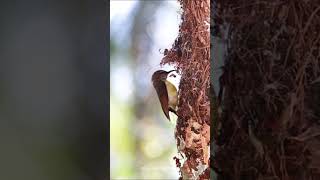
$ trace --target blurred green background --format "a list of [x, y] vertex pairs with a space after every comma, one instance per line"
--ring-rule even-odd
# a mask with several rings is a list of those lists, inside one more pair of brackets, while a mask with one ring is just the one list
[[176, 143], [174, 136], [174, 124], [169, 122], [165, 117], [161, 109], [159, 101], [151, 82], [152, 73], [160, 68], [169, 69], [173, 68], [169, 66], [163, 67], [159, 66], [165, 48], [169, 49], [177, 36], [180, 22], [181, 9], [179, 3], [174, 0], [168, 0], [138, 1], [130, 0], [125, 1], [110, 0], [110, 51], [111, 55], [110, 70], [110, 125], [111, 129], [110, 146], [110, 151], [111, 179], [177, 179], [179, 176], [173, 157], [177, 154]]

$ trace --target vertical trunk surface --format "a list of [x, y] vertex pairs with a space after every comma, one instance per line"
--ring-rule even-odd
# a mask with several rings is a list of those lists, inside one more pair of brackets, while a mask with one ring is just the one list
[[[220, 89], [218, 95], [218, 112], [215, 118], [214, 135], [214, 140], [217, 144], [213, 161], [214, 167], [219, 179], [241, 179], [245, 180], [268, 179], [289, 180], [320, 179], [320, 120], [319, 116], [320, 70], [320, 1], [273, 1], [243, 0], [236, 1], [226, 0], [216, 0], [213, 19], [216, 24], [214, 36], [218, 38], [227, 37], [227, 52], [222, 74], [220, 78]], [[224, 31], [225, 27], [229, 27], [229, 32]]]
[[183, 179], [210, 179], [209, 159], [210, 151], [210, 102], [209, 98], [210, 78], [210, 32], [209, 28], [210, 18], [210, 0], [201, 1], [189, 0], [180, 0], [183, 12], [182, 15], [182, 22], [179, 30], [179, 34], [172, 48], [165, 53], [162, 64], [171, 63], [175, 63], [177, 68], [182, 74], [180, 85], [178, 110], [177, 113], [179, 117], [177, 123], [175, 135], [177, 142], [178, 151], [184, 158], [183, 160], [175, 157], [177, 165], [180, 169], [181, 175]]

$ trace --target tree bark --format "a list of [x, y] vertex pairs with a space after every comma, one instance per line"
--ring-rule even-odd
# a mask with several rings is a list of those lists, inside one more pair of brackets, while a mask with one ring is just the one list
[[[217, 179], [276, 179], [283, 180], [320, 179], [320, 157], [319, 153], [320, 141], [319, 136], [320, 132], [319, 99], [320, 85], [319, 81], [320, 77], [320, 31], [319, 27], [320, 5], [319, 1], [267, 1], [249, 0], [232, 1], [218, 0], [214, 12], [213, 20], [216, 24], [214, 36], [219, 38], [227, 37], [227, 52], [222, 74], [219, 80], [220, 89], [217, 96], [218, 112], [215, 118], [214, 139], [217, 145], [215, 152], [213, 167], [218, 175]], [[229, 31], [224, 30], [225, 26], [229, 26]]]
[[179, 30], [179, 34], [172, 48], [165, 53], [162, 64], [168, 63], [170, 64], [174, 63], [176, 67], [182, 74], [179, 90], [179, 100], [177, 113], [178, 117], [175, 135], [177, 142], [178, 151], [185, 158], [181, 159], [175, 158], [181, 173], [181, 178], [186, 179], [210, 179], [209, 159], [210, 151], [210, 101], [209, 97], [210, 89], [210, 31], [209, 27], [210, 19], [210, 0], [203, 1], [185, 0], [180, 0], [183, 12], [182, 15], [182, 22]]

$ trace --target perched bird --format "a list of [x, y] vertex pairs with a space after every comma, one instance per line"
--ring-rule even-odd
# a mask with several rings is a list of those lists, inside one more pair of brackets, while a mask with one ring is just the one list
[[177, 70], [166, 71], [162, 70], [158, 70], [152, 75], [152, 79], [153, 85], [156, 91], [162, 107], [162, 109], [166, 117], [170, 120], [169, 111], [175, 113], [177, 116], [176, 111], [176, 107], [178, 103], [178, 91], [180, 79], [180, 75], [175, 71]]

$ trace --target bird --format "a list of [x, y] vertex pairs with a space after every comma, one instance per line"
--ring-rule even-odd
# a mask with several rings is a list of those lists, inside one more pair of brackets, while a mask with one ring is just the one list
[[168, 120], [170, 121], [169, 111], [177, 115], [176, 110], [176, 109], [178, 102], [178, 91], [180, 79], [180, 75], [179, 74], [178, 75], [176, 70], [165, 71], [163, 70], [158, 70], [152, 74], [152, 82], [154, 87], [156, 91], [163, 111]]

